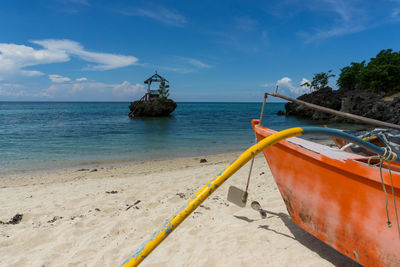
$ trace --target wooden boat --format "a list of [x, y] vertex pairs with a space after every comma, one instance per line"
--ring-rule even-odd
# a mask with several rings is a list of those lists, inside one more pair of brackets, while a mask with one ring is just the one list
[[[385, 163], [382, 169], [382, 176], [388, 196], [388, 211], [392, 225], [388, 227], [385, 205], [386, 201], [385, 194], [383, 190], [379, 168], [368, 165], [368, 157], [342, 151], [299, 138], [293, 137], [266, 148], [263, 152], [290, 215], [296, 224], [319, 239], [360, 264], [367, 266], [400, 266], [400, 237], [398, 231], [389, 172]], [[400, 200], [400, 165], [392, 162], [391, 166], [395, 199], [399, 206]], [[259, 120], [253, 120], [252, 125], [258, 141], [276, 132], [270, 129], [257, 125]]]

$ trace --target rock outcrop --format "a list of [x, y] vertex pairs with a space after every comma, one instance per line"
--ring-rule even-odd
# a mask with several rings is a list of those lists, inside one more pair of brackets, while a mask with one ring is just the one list
[[150, 101], [137, 101], [131, 102], [129, 108], [131, 111], [128, 116], [132, 118], [135, 117], [155, 117], [168, 116], [174, 111], [177, 106], [176, 102], [170, 99], [155, 98]]
[[[385, 100], [383, 95], [361, 90], [348, 91], [342, 90], [333, 90], [329, 86], [320, 90], [307, 94], [302, 95], [297, 99], [307, 102], [336, 110], [350, 113], [365, 117], [388, 122], [396, 124], [400, 124], [400, 97], [396, 97], [391, 100]], [[348, 121], [346, 119], [318, 111], [313, 110], [303, 106], [300, 106], [294, 103], [285, 103], [286, 115], [293, 115], [308, 118], [312, 120], [343, 122]]]

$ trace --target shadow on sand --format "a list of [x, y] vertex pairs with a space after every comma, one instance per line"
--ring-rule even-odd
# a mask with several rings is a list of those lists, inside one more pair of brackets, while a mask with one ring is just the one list
[[[318, 254], [319, 256], [337, 266], [351, 266], [357, 267], [361, 266], [356, 262], [344, 255], [340, 253], [328, 245], [318, 239], [301, 228], [293, 222], [291, 218], [287, 214], [283, 213], [277, 213], [266, 210], [264, 210], [267, 214], [279, 217], [290, 231], [294, 237], [278, 231], [272, 228], [268, 224], [259, 225], [258, 228], [273, 232], [273, 233], [281, 235], [287, 238], [296, 240], [306, 247]], [[233, 216], [240, 219], [250, 223], [258, 220], [250, 219], [244, 216]]]

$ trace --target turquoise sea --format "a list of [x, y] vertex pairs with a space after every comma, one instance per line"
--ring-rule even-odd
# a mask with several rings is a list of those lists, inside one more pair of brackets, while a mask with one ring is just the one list
[[[129, 103], [125, 102], [0, 102], [0, 172], [63, 168], [104, 163], [138, 161], [150, 158], [181, 157], [182, 156], [211, 154], [232, 151], [240, 151], [250, 146], [254, 141], [254, 135], [251, 129], [251, 119], [260, 117], [261, 103], [178, 103], [178, 107], [170, 117], [162, 118], [139, 118], [131, 119], [127, 116]], [[284, 109], [284, 103], [268, 103], [264, 115], [264, 124], [271, 128], [279, 130], [295, 126], [303, 126], [312, 123], [292, 117], [277, 116], [276, 111]]]

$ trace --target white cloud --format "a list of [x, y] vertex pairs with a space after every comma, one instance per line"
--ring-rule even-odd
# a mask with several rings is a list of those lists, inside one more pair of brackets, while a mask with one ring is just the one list
[[30, 87], [29, 88], [21, 84], [5, 83], [0, 83], [0, 97], [12, 99], [35, 99], [46, 100], [50, 99], [63, 100], [80, 100], [84, 99], [89, 100], [99, 100], [103, 101], [116, 100], [133, 100], [141, 97], [145, 92], [145, 86], [142, 84], [132, 84], [128, 81], [124, 81], [120, 83], [106, 83], [90, 80], [85, 77], [74, 79], [60, 75], [54, 74], [48, 76], [51, 83], [49, 87], [42, 89], [38, 88], [34, 89]]
[[54, 83], [62, 83], [75, 82], [79, 83], [80, 82], [84, 82], [89, 80], [85, 77], [76, 78], [75, 80], [70, 79], [72, 78], [61, 76], [62, 75], [53, 74], [52, 75], [48, 75], [49, 79]]
[[274, 83], [266, 83], [259, 85], [264, 88], [276, 86], [276, 84]]
[[201, 69], [204, 69], [213, 68], [213, 66], [204, 62], [200, 60], [188, 57], [178, 56], [172, 56], [169, 61], [172, 66], [154, 66], [157, 68], [161, 69], [175, 72], [183, 74], [192, 73], [197, 71]]
[[34, 48], [27, 46], [14, 44], [0, 43], [0, 74], [18, 74], [28, 76], [42, 75], [42, 73], [38, 71], [27, 70], [23, 70], [23, 68], [42, 64], [46, 64], [60, 62], [65, 62], [69, 60], [69, 57], [65, 51], [54, 51], [46, 49], [35, 50]]
[[355, 6], [351, 5], [352, 4], [351, 1], [345, 0], [324, 0], [321, 2], [325, 2], [328, 6], [328, 8], [339, 15], [343, 21], [350, 21], [353, 17], [353, 9], [355, 9]]
[[292, 82], [291, 84], [292, 80], [292, 79], [288, 77], [285, 77], [281, 78], [281, 79], [277, 81], [276, 85], [278, 85], [280, 87], [284, 87], [289, 88], [293, 87]]
[[67, 77], [64, 77], [60, 75], [50, 75], [48, 76], [51, 81], [56, 83], [60, 83], [67, 82], [71, 81], [71, 79]]
[[211, 68], [212, 66], [201, 61], [196, 59], [190, 58], [185, 58], [186, 62], [196, 67], [201, 68]]
[[176, 26], [180, 27], [184, 26], [187, 22], [186, 18], [177, 11], [163, 7], [158, 6], [154, 6], [146, 9], [144, 8], [135, 8], [131, 9], [127, 8], [119, 10], [119, 14], [120, 13], [127, 16], [136, 16], [147, 17], [168, 25]]
[[300, 81], [300, 85], [307, 83], [311, 83], [309, 82], [311, 81], [305, 78], [302, 78], [301, 83]]
[[30, 77], [35, 76], [40, 76], [45, 74], [39, 71], [29, 70], [20, 70], [20, 74], [23, 74], [21, 75]]
[[211, 68], [211, 66], [205, 63], [200, 61], [200, 60], [193, 59], [189, 59], [188, 62], [190, 64], [196, 67], [203, 68]]
[[135, 64], [139, 61], [136, 57], [114, 54], [99, 53], [95, 52], [90, 52], [85, 50], [82, 45], [77, 42], [69, 40], [65, 40], [47, 39], [48, 40], [33, 41], [31, 42], [42, 46], [50, 51], [61, 51], [71, 55], [77, 56], [86, 61], [99, 64], [98, 65], [92, 66], [91, 69], [102, 70], [107, 70], [124, 67]]
[[305, 37], [306, 39], [306, 43], [309, 43], [318, 40], [326, 39], [331, 38], [337, 36], [345, 35], [360, 32], [364, 30], [365, 30], [365, 26], [361, 24], [357, 25], [358, 24], [348, 23], [344, 23], [340, 25], [336, 25], [329, 29], [318, 29], [312, 34], [300, 34], [300, 35]]
[[70, 56], [76, 56], [88, 62], [95, 63], [96, 65], [89, 67], [94, 70], [107, 70], [124, 67], [138, 63], [138, 58], [131, 56], [92, 52], [86, 50], [77, 42], [69, 40], [63, 40], [47, 39], [49, 40], [32, 41], [32, 43], [42, 46], [45, 49], [36, 49], [32, 47], [23, 45], [4, 43], [0, 43], [0, 78], [12, 75], [33, 76], [43, 75], [42, 72], [35, 70], [28, 70], [24, 68], [38, 65], [56, 63], [66, 62], [70, 60]]
[[304, 78], [302, 78], [301, 82], [297, 85], [293, 85], [292, 79], [288, 77], [283, 77], [283, 78], [277, 81], [276, 84], [279, 88], [279, 90], [283, 90], [291, 93], [296, 95], [300, 95], [305, 93], [309, 91], [309, 90], [307, 87], [303, 86], [300, 85], [304, 83], [304, 82], [308, 82], [308, 79]]
[[20, 97], [29, 96], [29, 95], [25, 90], [21, 89], [23, 87], [19, 84], [3, 83], [5, 84], [0, 84], [0, 96], [11, 97]]
[[66, 96], [74, 96], [82, 92], [89, 92], [101, 94], [105, 94], [109, 93], [118, 98], [123, 97], [134, 97], [144, 93], [145, 91], [145, 86], [141, 84], [132, 84], [128, 81], [124, 81], [120, 84], [111, 84], [94, 81], [90, 80], [85, 77], [78, 78], [74, 80], [70, 78], [59, 75], [49, 75], [49, 79], [53, 82], [49, 87], [41, 91], [40, 95], [44, 97], [51, 98]]
[[140, 93], [144, 93], [145, 89], [145, 86], [141, 84], [131, 84], [127, 81], [122, 82], [124, 83], [118, 84], [113, 86], [113, 94], [116, 96], [128, 96], [126, 97], [138, 95]]

